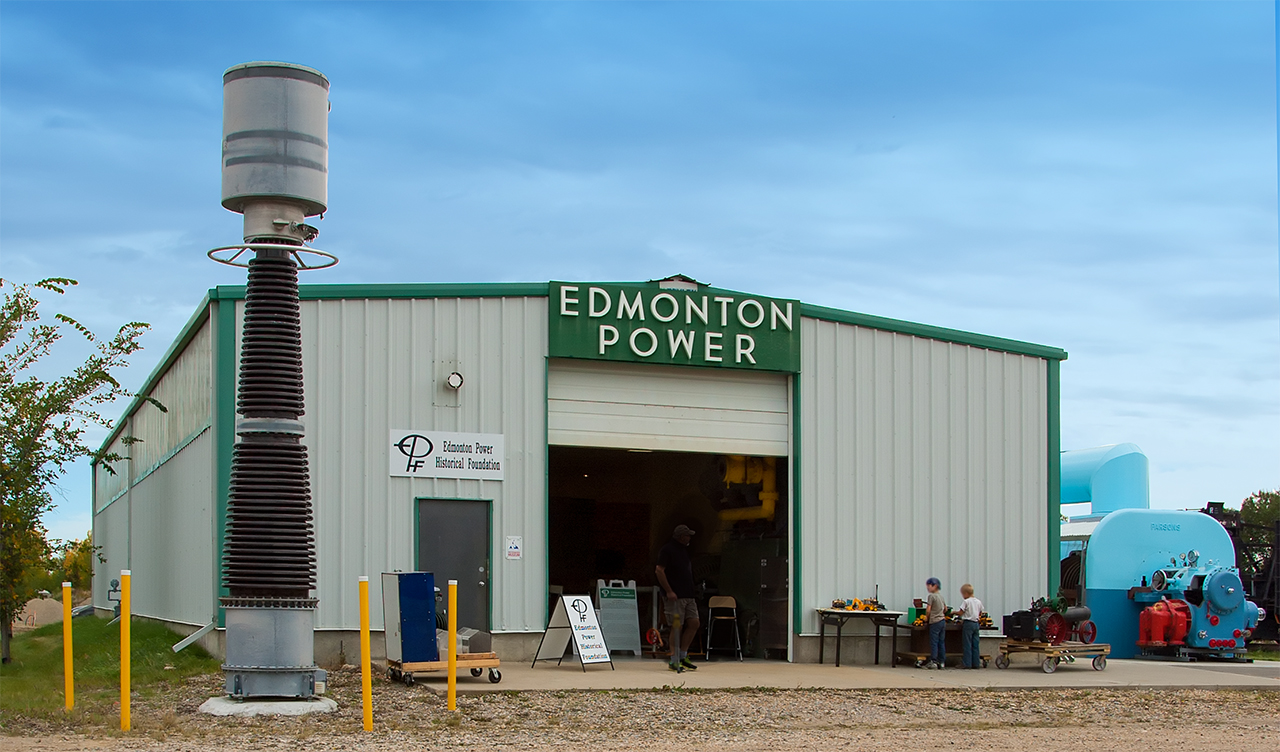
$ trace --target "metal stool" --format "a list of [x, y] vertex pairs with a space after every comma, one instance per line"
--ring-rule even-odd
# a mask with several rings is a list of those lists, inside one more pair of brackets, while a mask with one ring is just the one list
[[713, 628], [717, 622], [727, 621], [732, 623], [735, 646], [734, 651], [739, 661], [743, 660], [740, 636], [737, 622], [736, 601], [732, 596], [714, 596], [708, 600], [708, 620], [705, 641], [705, 648], [708, 659], [712, 649], [712, 640]]

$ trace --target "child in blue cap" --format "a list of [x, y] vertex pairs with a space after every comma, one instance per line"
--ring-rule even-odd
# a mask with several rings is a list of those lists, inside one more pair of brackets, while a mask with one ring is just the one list
[[930, 643], [930, 660], [926, 664], [926, 668], [935, 669], [944, 669], [946, 659], [945, 646], [946, 622], [945, 617], [946, 605], [940, 592], [941, 588], [940, 580], [935, 577], [929, 577], [926, 582], [928, 593], [926, 608], [926, 617], [929, 631]]

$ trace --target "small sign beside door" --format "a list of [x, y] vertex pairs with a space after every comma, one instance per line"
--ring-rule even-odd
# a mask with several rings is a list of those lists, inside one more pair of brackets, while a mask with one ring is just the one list
[[518, 560], [522, 559], [522, 536], [506, 536], [505, 557], [509, 560]]
[[500, 434], [461, 433], [404, 429], [394, 429], [390, 431], [389, 452], [389, 470], [392, 477], [449, 478], [486, 480], [503, 480], [505, 457], [504, 436]]

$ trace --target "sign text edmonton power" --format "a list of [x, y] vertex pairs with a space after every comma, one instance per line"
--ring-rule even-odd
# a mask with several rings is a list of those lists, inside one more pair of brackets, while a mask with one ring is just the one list
[[550, 351], [551, 356], [766, 370], [793, 371], [798, 369], [798, 303], [706, 288], [696, 290], [662, 289], [655, 285], [631, 285], [551, 282], [550, 292]]

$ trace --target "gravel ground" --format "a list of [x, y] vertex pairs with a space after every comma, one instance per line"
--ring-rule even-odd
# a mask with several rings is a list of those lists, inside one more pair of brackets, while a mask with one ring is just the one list
[[913, 692], [874, 690], [705, 690], [492, 693], [459, 697], [459, 713], [449, 714], [441, 697], [422, 687], [409, 688], [375, 679], [375, 732], [362, 733], [358, 672], [330, 672], [330, 695], [341, 705], [336, 713], [298, 718], [245, 719], [215, 718], [196, 713], [196, 707], [220, 688], [221, 676], [197, 677], [165, 697], [134, 700], [134, 732], [124, 737], [114, 730], [115, 715], [86, 715], [70, 720], [58, 716], [0, 718], [0, 748], [29, 752], [62, 752], [81, 749], [134, 750], [345, 750], [552, 750], [570, 745], [595, 750], [718, 749], [775, 751], [829, 749], [838, 743], [871, 750], [901, 750], [913, 747], [955, 747], [973, 750], [1069, 750], [1136, 749], [1175, 744], [1181, 752], [1201, 750], [1280, 750], [1280, 691], [1048, 690], [937, 690]]

